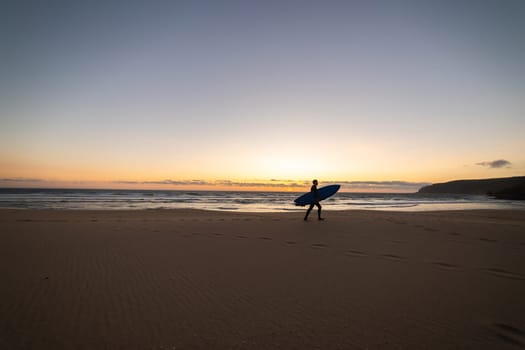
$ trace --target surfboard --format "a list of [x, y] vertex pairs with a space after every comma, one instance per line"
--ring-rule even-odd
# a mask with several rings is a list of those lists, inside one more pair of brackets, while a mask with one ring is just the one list
[[[336, 184], [335, 185], [331, 185], [323, 187], [318, 189], [319, 200], [323, 200], [333, 195], [340, 189], [340, 185]], [[315, 203], [315, 199], [312, 193], [310, 192], [309, 192], [302, 195], [294, 200], [295, 205], [299, 206], [303, 206]]]

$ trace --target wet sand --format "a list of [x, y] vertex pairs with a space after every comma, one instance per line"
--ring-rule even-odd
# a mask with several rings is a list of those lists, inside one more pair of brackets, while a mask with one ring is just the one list
[[0, 348], [5, 349], [516, 349], [525, 347], [525, 211], [395, 212], [363, 211], [325, 212], [326, 221], [316, 221], [314, 212], [309, 222], [302, 222], [302, 213], [235, 213], [186, 210], [109, 211], [60, 211], [0, 210]]

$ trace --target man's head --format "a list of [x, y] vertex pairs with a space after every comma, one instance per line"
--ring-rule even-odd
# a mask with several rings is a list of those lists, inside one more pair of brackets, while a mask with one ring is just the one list
[[318, 181], [319, 180], [315, 179], [311, 182], [315, 185], [318, 185]]

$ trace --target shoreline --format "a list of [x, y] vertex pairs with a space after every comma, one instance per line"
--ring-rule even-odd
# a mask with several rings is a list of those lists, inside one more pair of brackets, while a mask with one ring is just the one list
[[175, 209], [139, 210], [62, 210], [0, 209], [0, 272], [4, 281], [0, 286], [0, 313], [7, 316], [0, 319], [0, 345], [5, 348], [104, 349], [267, 349], [271, 348], [332, 349], [447, 349], [451, 348], [510, 349], [525, 345], [525, 212], [518, 210], [473, 210], [421, 212], [400, 212], [369, 210], [324, 211], [325, 221], [302, 221], [303, 213], [254, 213]]
[[[294, 206], [294, 200], [298, 194], [293, 194], [286, 192], [225, 192], [217, 191], [213, 192], [159, 191], [154, 192], [134, 191], [113, 191], [42, 190], [17, 193], [0, 193], [0, 207], [9, 208], [33, 209], [110, 210], [194, 209], [222, 211], [274, 213], [281, 212], [299, 212], [307, 208]], [[363, 193], [359, 194], [353, 193], [339, 192], [322, 203], [323, 209], [332, 210], [375, 210], [411, 212], [416, 211], [468, 210], [477, 209], [525, 210], [525, 202], [504, 200], [497, 200], [487, 196], [457, 195], [426, 195], [399, 193]]]

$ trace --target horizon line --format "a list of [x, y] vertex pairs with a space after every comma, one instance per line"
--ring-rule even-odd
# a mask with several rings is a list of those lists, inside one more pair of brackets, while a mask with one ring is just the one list
[[[52, 180], [32, 178], [0, 178], [0, 188], [11, 189], [74, 189], [125, 190], [162, 190], [227, 191], [278, 192], [301, 192], [309, 188], [311, 180], [270, 179], [260, 180], [204, 180], [200, 179], [186, 180], [175, 180], [171, 179], [161, 180], [146, 180], [142, 181], [130, 180], [93, 181]], [[395, 180], [378, 181], [374, 180], [369, 181], [357, 180], [353, 181], [347, 180], [323, 180], [320, 187], [330, 184], [341, 184], [341, 192], [349, 192], [402, 193], [410, 193], [417, 192], [420, 188], [432, 184], [429, 182], [415, 182]]]

